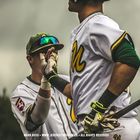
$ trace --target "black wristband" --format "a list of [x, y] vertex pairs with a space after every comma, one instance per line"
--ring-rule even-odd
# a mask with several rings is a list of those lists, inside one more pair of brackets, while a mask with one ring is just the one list
[[54, 87], [58, 90], [63, 93], [65, 87], [69, 82], [63, 79], [57, 75], [53, 76], [52, 79], [51, 77], [49, 81], [53, 87]]
[[118, 96], [114, 94], [110, 91], [109, 91], [107, 88], [101, 97], [100, 96], [99, 102], [106, 108], [110, 107], [109, 106]]

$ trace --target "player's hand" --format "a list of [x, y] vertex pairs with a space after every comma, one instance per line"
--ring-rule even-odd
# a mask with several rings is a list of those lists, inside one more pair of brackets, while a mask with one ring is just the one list
[[45, 66], [43, 71], [44, 75], [49, 82], [49, 79], [53, 76], [57, 75], [57, 65], [58, 55], [56, 51], [55, 52], [54, 48], [52, 48], [48, 50], [47, 53], [46, 55], [45, 53], [45, 59], [47, 63], [46, 66]]
[[106, 111], [105, 110], [105, 109], [99, 102], [95, 102], [93, 103], [92, 104], [92, 109], [91, 113], [87, 115], [82, 123], [84, 128], [84, 132], [87, 133], [102, 133], [105, 129], [109, 129], [112, 130], [119, 126], [121, 124], [119, 124], [117, 119], [113, 118], [112, 119], [112, 115], [115, 113], [115, 109], [114, 111], [112, 107], [107, 113], [103, 114], [102, 112]]
[[95, 133], [99, 132], [98, 133], [103, 131], [103, 129], [100, 123], [100, 121], [102, 118], [102, 114], [104, 113], [101, 113], [106, 111], [106, 107], [105, 109], [102, 104], [98, 102], [92, 102], [91, 105], [92, 110], [84, 119], [82, 123], [84, 128], [84, 132], [87, 133]]
[[84, 129], [84, 133], [90, 134], [93, 133], [99, 133], [103, 131], [103, 129], [99, 122], [100, 118], [100, 114], [98, 113], [96, 113], [95, 116], [93, 116], [90, 114], [89, 114], [85, 117], [83, 122], [82, 123]]
[[119, 124], [118, 119], [111, 117], [115, 114], [113, 113], [116, 113], [117, 109], [115, 106], [112, 106], [108, 112], [104, 114], [103, 115], [101, 121], [100, 119], [100, 123], [103, 128], [104, 129], [108, 129], [113, 130], [118, 127], [120, 126], [120, 122]]

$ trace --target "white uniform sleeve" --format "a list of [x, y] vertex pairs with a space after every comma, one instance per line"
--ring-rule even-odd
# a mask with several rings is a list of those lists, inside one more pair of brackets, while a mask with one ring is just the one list
[[113, 21], [110, 19], [100, 19], [100, 20], [94, 23], [93, 22], [91, 26], [90, 24], [89, 33], [89, 40], [92, 47], [91, 49], [96, 53], [106, 59], [110, 61], [112, 61], [112, 57], [111, 50], [112, 46], [117, 45], [117, 41], [118, 42], [124, 38], [126, 34], [126, 32], [125, 32], [119, 28], [118, 24]]
[[49, 110], [50, 106], [51, 98], [45, 98], [39, 95], [38, 94], [36, 101], [35, 100], [33, 111], [31, 113], [31, 117], [33, 122], [37, 125], [43, 124], [45, 121], [48, 115]]
[[33, 104], [35, 99], [31, 96], [29, 96], [29, 94], [25, 91], [27, 90], [23, 90], [19, 88], [18, 88], [13, 92], [13, 96], [10, 98], [11, 102], [12, 112], [13, 110], [14, 115], [19, 123], [21, 124], [19, 125], [24, 125], [26, 119], [27, 113], [28, 108]]
[[38, 127], [44, 123], [47, 117], [49, 111], [50, 105], [50, 98], [45, 98], [38, 95], [36, 98], [36, 96], [32, 96], [24, 89], [17, 88], [14, 92], [14, 95], [11, 99], [12, 110], [14, 114], [14, 115], [20, 124], [21, 125], [29, 131], [33, 131], [37, 129]]

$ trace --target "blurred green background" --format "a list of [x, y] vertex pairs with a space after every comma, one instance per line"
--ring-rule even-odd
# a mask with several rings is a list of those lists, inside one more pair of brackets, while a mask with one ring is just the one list
[[[68, 0], [0, 0], [0, 91], [3, 91], [3, 87], [7, 89], [7, 96], [11, 96], [12, 91], [17, 85], [19, 83], [30, 73], [30, 69], [26, 60], [25, 47], [30, 36], [38, 32], [44, 32], [52, 34], [58, 37], [61, 42], [64, 43], [65, 47], [59, 54], [58, 68], [58, 72], [68, 74], [69, 72], [70, 40], [69, 42], [70, 34], [72, 29], [79, 24], [77, 14], [71, 13], [67, 10], [68, 4]], [[105, 14], [109, 16], [118, 22], [121, 28], [129, 32], [133, 39], [139, 56], [140, 56], [140, 19], [139, 15], [140, 11], [140, 0], [111, 0], [110, 2], [106, 2], [105, 7], [104, 5]], [[140, 98], [140, 69], [134, 80], [131, 85], [132, 97], [133, 101]], [[2, 108], [0, 108], [0, 117], [2, 112]], [[0, 133], [2, 128], [0, 122]], [[3, 92], [0, 92], [1, 97]], [[140, 120], [140, 117], [137, 118]]]
[[0, 92], [1, 93], [0, 100], [0, 140], [25, 140], [22, 133], [19, 125], [14, 117], [12, 112], [11, 109], [10, 101], [6, 94], [7, 94], [7, 89], [3, 88], [3, 90], [4, 91]]

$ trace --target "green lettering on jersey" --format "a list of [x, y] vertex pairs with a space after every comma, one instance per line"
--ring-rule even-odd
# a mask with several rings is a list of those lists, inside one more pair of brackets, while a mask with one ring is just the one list
[[82, 72], [84, 69], [86, 65], [86, 62], [84, 61], [81, 62], [81, 60], [83, 56], [84, 51], [84, 47], [81, 45], [78, 50], [78, 46], [77, 41], [75, 41], [72, 48], [72, 55], [71, 66], [72, 72], [76, 71], [77, 72]]

